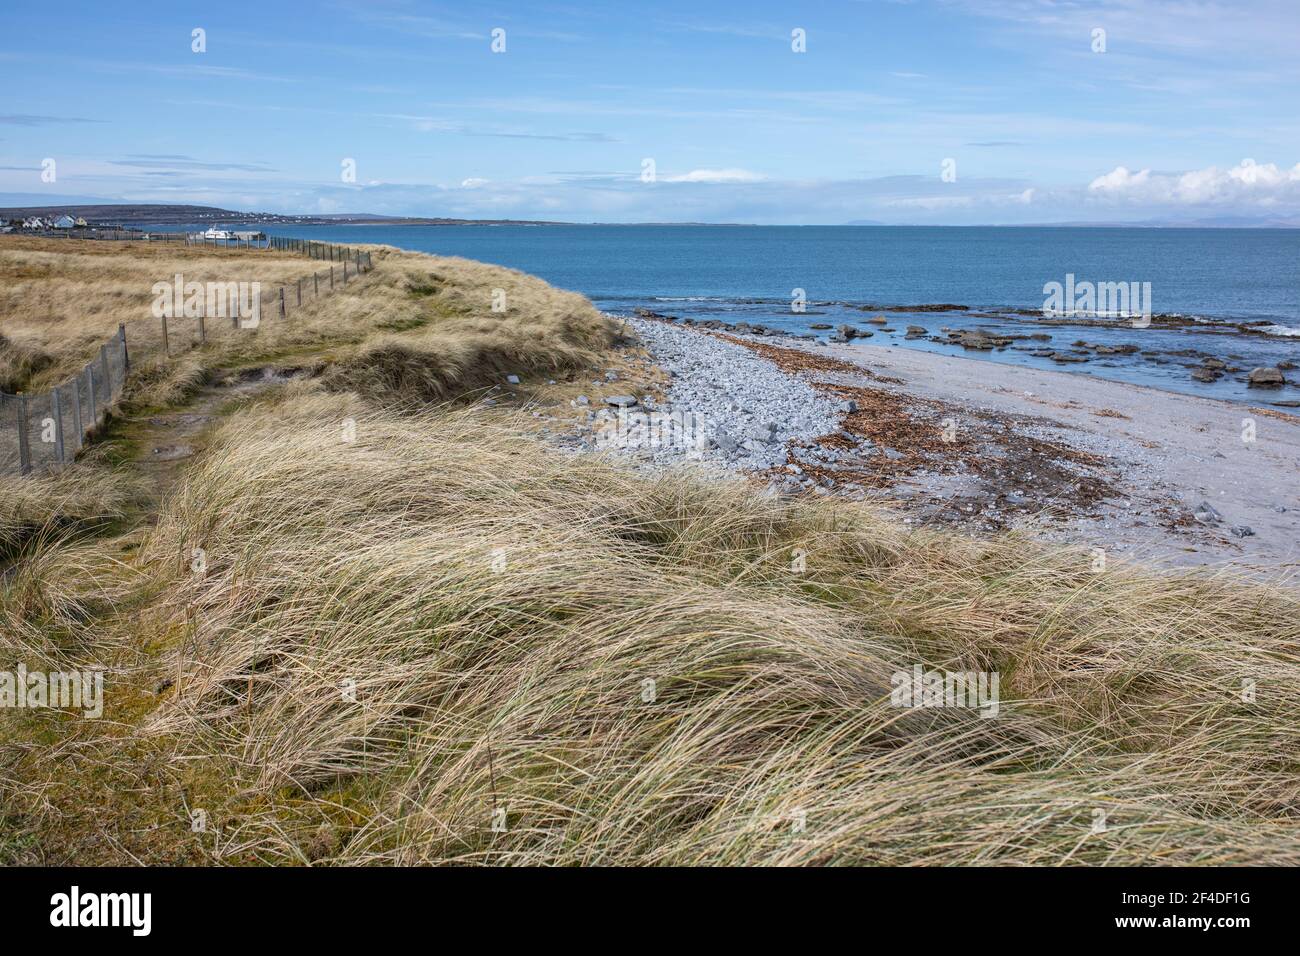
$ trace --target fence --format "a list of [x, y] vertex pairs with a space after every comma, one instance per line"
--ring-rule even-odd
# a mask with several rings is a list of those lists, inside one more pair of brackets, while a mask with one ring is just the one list
[[120, 395], [130, 368], [125, 327], [120, 324], [118, 334], [100, 347], [98, 355], [77, 374], [43, 394], [14, 396], [0, 391], [0, 473], [28, 474], [35, 470], [47, 470], [71, 461], [84, 445], [88, 434], [97, 427], [111, 405]]
[[[118, 334], [100, 348], [99, 355], [78, 374], [44, 394], [14, 396], [0, 391], [0, 474], [16, 473], [24, 475], [71, 462], [84, 445], [87, 435], [97, 427], [111, 404], [120, 396], [129, 368], [125, 325], [120, 325]], [[329, 269], [315, 272], [275, 291], [260, 302], [260, 320], [289, 317], [297, 309], [373, 269], [370, 253], [327, 243], [272, 236], [266, 247], [331, 262]], [[193, 318], [161, 318], [161, 345], [167, 355], [205, 344], [213, 337], [244, 330], [238, 306], [222, 315], [203, 315]]]
[[[259, 296], [259, 322], [274, 318], [289, 318], [294, 311], [373, 269], [370, 253], [326, 243], [277, 237], [271, 237], [268, 248], [296, 253], [332, 262], [328, 270], [312, 273], [271, 291], [270, 296]], [[169, 354], [202, 345], [228, 328], [238, 330], [244, 327], [242, 320], [252, 316], [241, 316], [237, 308], [233, 312], [227, 308], [217, 315], [204, 315], [192, 318], [173, 317], [160, 319], [163, 350]]]
[[339, 246], [333, 244], [287, 237], [270, 237], [270, 248], [302, 254], [310, 258], [342, 262], [364, 263], [366, 268], [370, 268], [370, 256], [368, 252], [359, 253], [351, 247]]

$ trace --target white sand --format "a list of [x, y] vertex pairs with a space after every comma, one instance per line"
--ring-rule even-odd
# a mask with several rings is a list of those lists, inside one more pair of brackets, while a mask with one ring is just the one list
[[[1256, 575], [1289, 576], [1300, 566], [1300, 417], [1267, 409], [1268, 392], [1260, 391], [1260, 406], [1210, 400], [1073, 373], [1046, 371], [894, 347], [864, 345], [804, 346], [805, 350], [850, 361], [876, 373], [901, 378], [905, 384], [889, 388], [967, 408], [1049, 419], [1059, 439], [1070, 446], [1112, 457], [1111, 478], [1123, 496], [1107, 502], [1101, 518], [1075, 518], [1064, 524], [1037, 520], [1039, 532], [1107, 549], [1108, 553], [1185, 565], [1229, 566]], [[1204, 499], [1223, 515], [1222, 525], [1168, 529], [1168, 516], [1186, 514]], [[904, 494], [943, 493], [931, 479], [896, 489]], [[1249, 526], [1256, 534], [1241, 539], [1229, 533], [1230, 526]], [[1120, 413], [1124, 418], [1097, 416], [1102, 409]], [[1254, 441], [1243, 440], [1251, 422], [1254, 426]]]

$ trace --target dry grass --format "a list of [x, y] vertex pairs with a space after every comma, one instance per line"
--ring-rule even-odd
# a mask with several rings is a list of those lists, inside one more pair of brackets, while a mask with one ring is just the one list
[[[15, 239], [0, 242], [0, 319], [7, 339], [0, 342], [0, 388], [10, 391], [42, 389], [75, 373], [124, 322], [135, 372], [125, 397], [128, 406], [161, 407], [179, 402], [215, 369], [271, 359], [337, 364], [331, 380], [374, 396], [445, 397], [501, 380], [505, 374], [572, 369], [588, 363], [613, 340], [614, 329], [583, 297], [555, 289], [533, 276], [468, 260], [426, 256], [370, 245], [375, 270], [330, 291], [322, 278], [320, 298], [308, 295], [298, 309], [294, 284], [300, 277], [310, 292], [312, 272], [324, 275], [329, 264], [282, 252], [153, 243]], [[207, 345], [199, 348], [197, 320], [173, 319], [169, 324], [170, 356], [163, 354], [161, 324], [150, 312], [154, 282], [170, 282], [177, 272], [190, 282], [262, 282], [262, 321], [258, 329], [235, 329], [229, 320], [211, 319], [206, 323]], [[289, 318], [279, 318], [277, 292], [281, 285], [289, 286]], [[505, 309], [494, 312], [494, 291], [503, 290]]]
[[0, 474], [0, 562], [10, 557], [32, 537], [58, 535], [71, 529], [90, 530], [123, 519], [134, 504], [139, 487], [129, 474], [103, 467], [98, 461], [90, 461], [53, 475], [23, 478]]
[[[141, 643], [169, 648], [159, 674], [183, 674], [141, 731], [182, 765], [218, 768], [230, 778], [204, 805], [222, 830], [204, 848], [221, 861], [376, 863], [1112, 863], [1300, 863], [1295, 813], [1300, 732], [1289, 700], [1300, 673], [1300, 604], [1270, 588], [1118, 570], [1092, 575], [1089, 554], [1043, 550], [1014, 537], [985, 542], [909, 532], [861, 507], [780, 500], [681, 474], [654, 480], [591, 459], [562, 459], [477, 410], [405, 416], [299, 386], [228, 421], [142, 546], [145, 600], [129, 623]], [[1001, 714], [991, 719], [966, 709], [902, 710], [889, 706], [890, 675], [914, 664], [1001, 673]], [[203, 576], [184, 563], [197, 546], [207, 554]], [[1241, 701], [1242, 679], [1257, 681], [1256, 702]], [[807, 552], [807, 572], [791, 571], [794, 549]], [[356, 442], [342, 441], [344, 420], [357, 421]], [[1091, 832], [1096, 810], [1107, 813], [1107, 830]], [[505, 810], [505, 831], [492, 830], [493, 810]]]
[[[110, 668], [105, 722], [0, 713], [0, 858], [11, 861], [566, 864], [1300, 864], [1300, 727], [1292, 703], [1300, 674], [1300, 600], [1282, 588], [1116, 567], [1095, 575], [1089, 553], [1046, 549], [1015, 535], [979, 541], [905, 528], [867, 507], [826, 500], [785, 500], [682, 472], [652, 479], [597, 459], [565, 457], [525, 436], [523, 422], [481, 409], [401, 402], [462, 394], [508, 368], [539, 370], [583, 361], [613, 334], [581, 301], [500, 269], [391, 253], [347, 308], [366, 318], [339, 327], [374, 330], [322, 357], [324, 380], [285, 384], [226, 418], [151, 525], [117, 538], [33, 543], [0, 592], [4, 652], [29, 661], [99, 662]], [[1001, 712], [890, 707], [891, 676], [913, 666], [1000, 674]], [[492, 325], [479, 296], [506, 281], [535, 302]], [[206, 811], [209, 830], [192, 833], [190, 810]], [[302, 336], [336, 334], [326, 317]]]

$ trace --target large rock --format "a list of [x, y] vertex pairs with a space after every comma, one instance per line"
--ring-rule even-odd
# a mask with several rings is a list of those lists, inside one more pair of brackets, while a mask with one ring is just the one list
[[1248, 386], [1253, 387], [1280, 387], [1286, 383], [1281, 370], [1275, 367], [1260, 367], [1252, 370], [1248, 377]]

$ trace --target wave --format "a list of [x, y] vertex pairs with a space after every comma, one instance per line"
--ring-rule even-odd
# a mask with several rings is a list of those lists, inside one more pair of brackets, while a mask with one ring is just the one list
[[1286, 337], [1300, 337], [1300, 327], [1277, 324], [1263, 327], [1258, 330], [1267, 335]]

